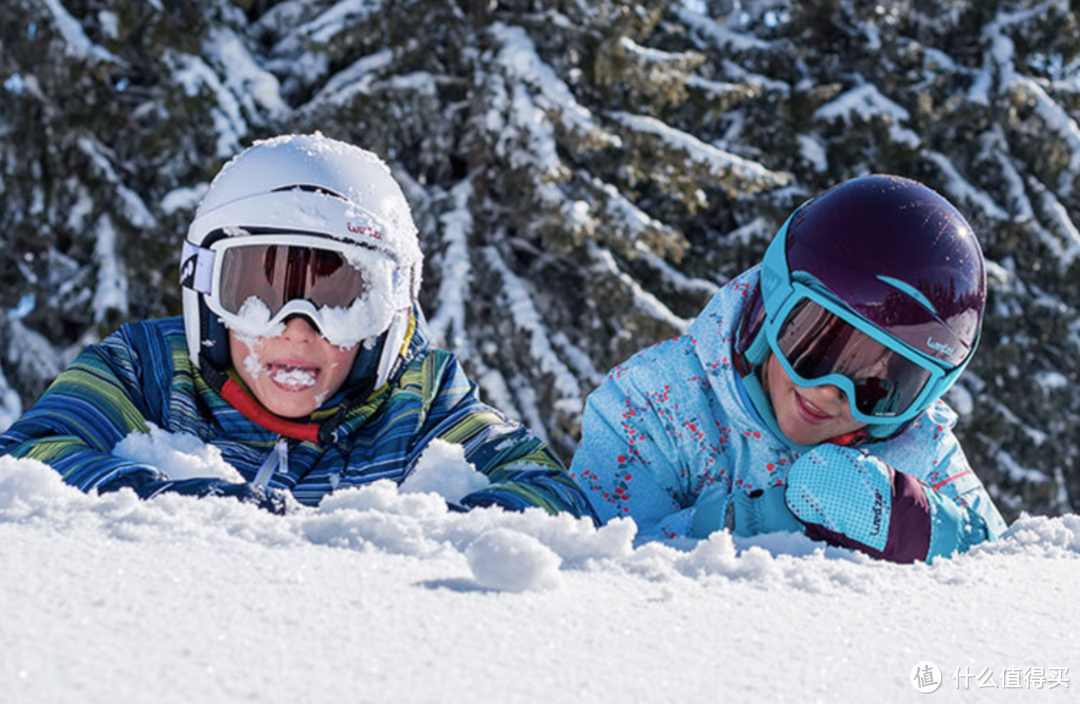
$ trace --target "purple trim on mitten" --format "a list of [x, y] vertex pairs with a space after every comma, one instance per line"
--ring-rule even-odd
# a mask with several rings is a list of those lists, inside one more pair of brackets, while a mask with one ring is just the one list
[[807, 523], [805, 533], [810, 539], [823, 541], [831, 545], [857, 550], [876, 558], [898, 563], [924, 562], [929, 551], [931, 534], [931, 518], [929, 502], [924, 489], [920, 482], [912, 476], [889, 467], [892, 485], [890, 526], [884, 550], [878, 550], [818, 524]]

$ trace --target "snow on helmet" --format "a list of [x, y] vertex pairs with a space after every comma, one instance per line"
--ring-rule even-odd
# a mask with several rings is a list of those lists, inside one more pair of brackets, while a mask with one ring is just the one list
[[795, 382], [806, 387], [833, 383], [847, 394], [853, 418], [868, 425], [869, 436], [879, 439], [897, 434], [954, 384], [972, 357], [979, 340], [986, 297], [985, 267], [981, 250], [969, 223], [945, 198], [918, 182], [894, 176], [872, 175], [841, 183], [798, 208], [779, 231], [763, 257], [759, 287], [740, 327], [736, 349], [752, 367], [762, 364], [771, 350]]
[[[189, 355], [194, 365], [223, 369], [230, 363], [227, 326], [247, 334], [277, 335], [274, 325], [293, 315], [306, 315], [328, 340], [342, 347], [364, 342], [348, 384], [354, 383], [359, 372], [375, 377], [372, 389], [385, 383], [396, 365], [419, 290], [422, 256], [408, 203], [385, 163], [372, 153], [318, 134], [283, 136], [257, 142], [227, 163], [213, 180], [189, 228], [181, 264], [183, 312]], [[223, 253], [255, 243], [297, 247], [324, 247], [339, 253], [352, 265], [365, 268], [368, 288], [362, 296], [367, 307], [346, 308], [316, 305], [306, 300], [291, 301], [273, 311], [257, 304], [237, 311], [224, 304], [221, 295]]]

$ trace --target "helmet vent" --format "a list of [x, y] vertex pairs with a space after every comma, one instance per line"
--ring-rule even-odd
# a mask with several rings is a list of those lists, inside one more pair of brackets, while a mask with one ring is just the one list
[[933, 314], [937, 316], [937, 311], [929, 299], [920, 291], [910, 284], [889, 276], [880, 275], [876, 277], [881, 281], [905, 293], [916, 300]]
[[271, 191], [273, 193], [298, 190], [308, 192], [318, 193], [343, 200], [348, 200], [345, 196], [321, 186], [310, 184], [293, 184], [276, 188]]

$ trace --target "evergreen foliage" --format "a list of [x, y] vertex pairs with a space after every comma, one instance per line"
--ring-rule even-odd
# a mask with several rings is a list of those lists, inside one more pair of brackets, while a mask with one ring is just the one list
[[973, 222], [991, 265], [990, 310], [980, 352], [949, 399], [963, 416], [958, 431], [971, 460], [1006, 514], [1068, 512], [1080, 499], [1080, 315], [1080, 232], [1072, 219], [1080, 204], [1080, 37], [1076, 10], [1065, 0], [912, 0], [884, 3], [855, 0], [640, 0], [234, 0], [7, 0], [0, 38], [0, 253], [0, 420], [32, 401], [78, 348], [127, 320], [180, 313], [176, 273], [181, 239], [201, 195], [222, 161], [257, 137], [315, 129], [374, 150], [387, 158], [412, 201], [428, 258], [423, 301], [437, 338], [461, 357], [489, 399], [543, 433], [568, 460], [576, 440], [584, 399], [608, 368], [646, 345], [681, 332], [719, 286], [756, 261], [785, 215], [807, 197], [840, 180], [869, 172], [900, 173], [923, 181], [950, 197]]

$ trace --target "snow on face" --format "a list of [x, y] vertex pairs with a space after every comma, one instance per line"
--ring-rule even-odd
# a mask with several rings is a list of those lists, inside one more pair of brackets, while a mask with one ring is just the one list
[[355, 361], [359, 346], [341, 347], [332, 344], [313, 327], [306, 317], [296, 316], [283, 326], [281, 335], [273, 337], [248, 338], [230, 330], [230, 353], [233, 365], [244, 383], [259, 402], [273, 413], [286, 418], [299, 418], [308, 416], [341, 388], [348, 376]]
[[259, 349], [262, 345], [261, 338], [251, 338], [238, 336], [249, 348], [249, 353], [243, 359], [243, 367], [247, 373], [253, 377], [257, 377], [264, 373], [265, 369], [262, 364], [259, 354]]
[[273, 372], [272, 377], [275, 383], [288, 387], [303, 388], [314, 386], [316, 382], [316, 374], [309, 369], [303, 368], [278, 367]]
[[259, 298], [252, 296], [247, 298], [236, 316], [222, 320], [230, 330], [248, 338], [263, 337], [276, 337], [283, 332], [285, 326], [280, 323], [271, 325], [271, 314], [267, 305]]

